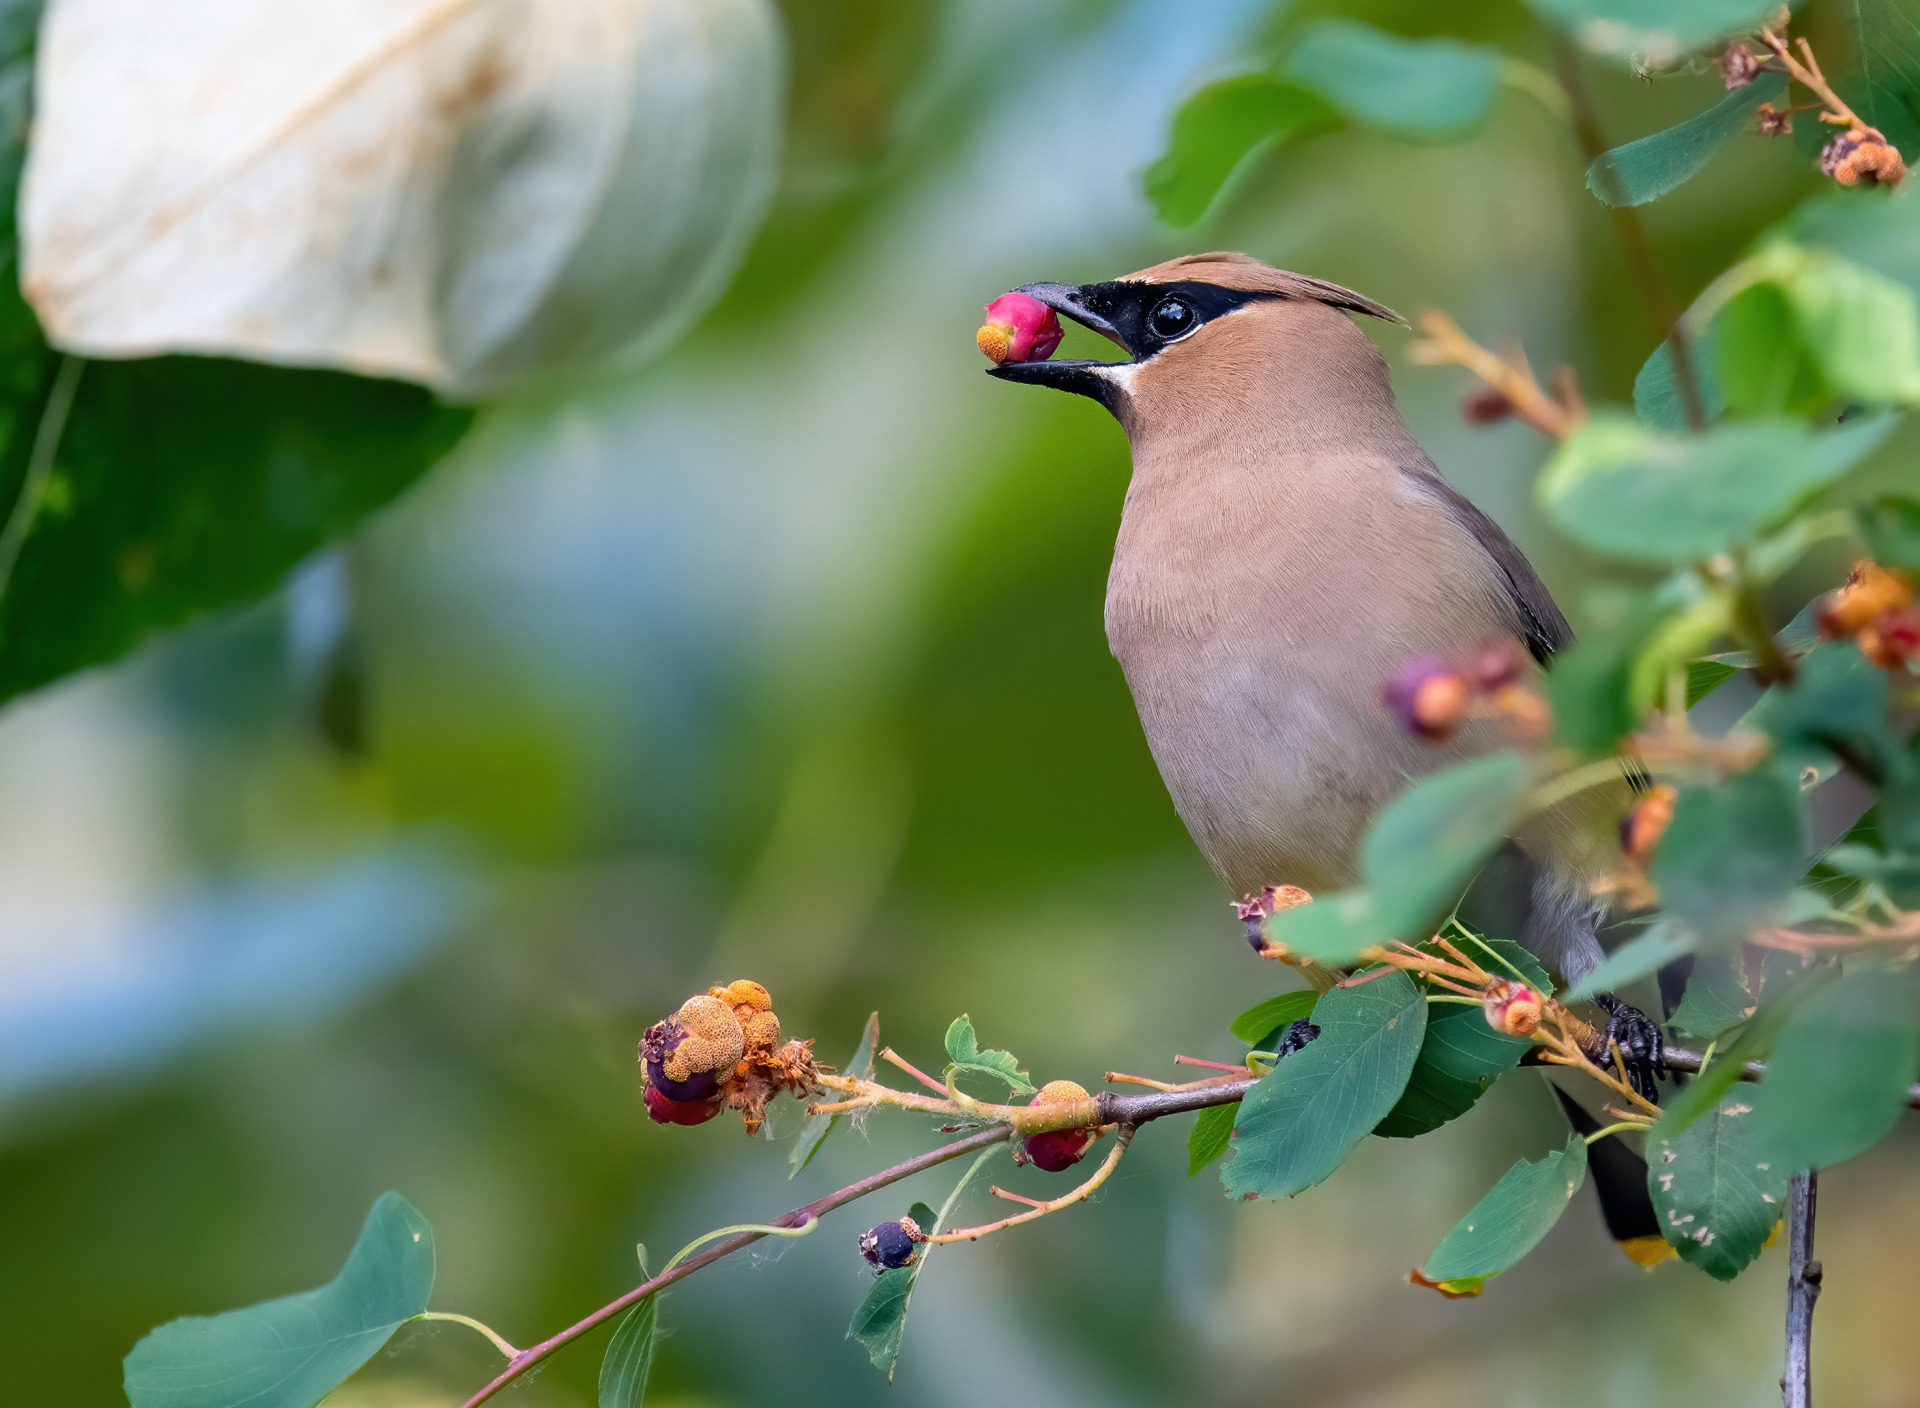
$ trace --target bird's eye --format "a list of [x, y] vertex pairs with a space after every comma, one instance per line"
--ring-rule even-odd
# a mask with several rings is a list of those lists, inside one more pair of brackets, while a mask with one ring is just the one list
[[1188, 303], [1177, 297], [1171, 297], [1164, 300], [1153, 309], [1149, 317], [1150, 330], [1159, 338], [1170, 339], [1175, 338], [1189, 331], [1195, 323], [1195, 313]]

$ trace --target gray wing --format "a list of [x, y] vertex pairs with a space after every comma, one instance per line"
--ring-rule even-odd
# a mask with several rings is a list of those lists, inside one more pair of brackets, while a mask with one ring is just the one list
[[1571, 627], [1524, 554], [1495, 522], [1431, 468], [1409, 471], [1480, 544], [1498, 571], [1522, 627], [1525, 643], [1535, 660], [1544, 665], [1555, 652], [1573, 641]]

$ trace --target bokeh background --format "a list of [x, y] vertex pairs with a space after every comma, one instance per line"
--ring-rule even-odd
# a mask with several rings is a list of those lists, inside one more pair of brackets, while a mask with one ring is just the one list
[[[746, 1141], [732, 1122], [665, 1130], [643, 1119], [633, 1052], [641, 1028], [708, 983], [750, 975], [772, 988], [788, 1028], [840, 1059], [877, 1007], [886, 1041], [929, 1062], [958, 1012], [1046, 1078], [1168, 1073], [1173, 1052], [1237, 1059], [1226, 1020], [1288, 980], [1255, 961], [1163, 793], [1100, 628], [1105, 569], [1128, 471], [1124, 436], [1096, 405], [988, 380], [970, 338], [983, 303], [1019, 282], [1102, 279], [1194, 248], [1229, 247], [1354, 286], [1407, 312], [1440, 306], [1482, 340], [1520, 339], [1538, 365], [1572, 364], [1592, 401], [1624, 401], [1653, 340], [1568, 130], [1515, 90], [1474, 140], [1428, 148], [1355, 129], [1258, 159], [1196, 230], [1157, 226], [1139, 186], [1179, 97], [1323, 6], [1228, 0], [786, 0], [791, 94], [779, 193], [741, 272], [695, 332], [644, 371], [575, 380], [493, 405], [447, 464], [264, 604], [206, 621], [0, 713], [0, 1339], [10, 1403], [84, 1406], [120, 1401], [120, 1357], [150, 1325], [316, 1285], [332, 1275], [373, 1197], [397, 1187], [435, 1223], [441, 1255], [437, 1302], [532, 1343], [634, 1284], [636, 1241], [660, 1258], [707, 1227], [769, 1215], [928, 1145], [925, 1122], [895, 1117], [842, 1133], [790, 1184], [784, 1144]], [[942, 1256], [923, 1283], [891, 1386], [842, 1335], [868, 1280], [853, 1235], [948, 1186], [952, 1168], [695, 1278], [665, 1297], [657, 1405], [1611, 1405], [1776, 1403], [1785, 1262], [1778, 1248], [1731, 1286], [1673, 1262], [1646, 1273], [1611, 1247], [1588, 1192], [1537, 1253], [1475, 1301], [1445, 1302], [1403, 1278], [1504, 1166], [1563, 1137], [1540, 1077], [1518, 1073], [1460, 1122], [1417, 1142], [1370, 1140], [1331, 1182], [1282, 1204], [1229, 1205], [1211, 1174], [1186, 1179], [1183, 1121], [1153, 1125], [1095, 1205]], [[1822, 1178], [1817, 1379], [1824, 1400], [1871, 1408], [1920, 1401], [1920, 1344], [1910, 1332], [1920, 1213], [1912, 1130]], [[1529, 505], [1544, 442], [1523, 426], [1461, 423], [1462, 373], [1411, 365], [1406, 332], [1378, 326], [1405, 412], [1440, 467], [1521, 541], [1577, 622], [1596, 569], [1550, 538]], [[1645, 216], [1678, 291], [1687, 298], [1820, 179], [1786, 144], [1744, 141]], [[456, 1403], [496, 1369], [491, 1349], [459, 1327], [413, 1325], [329, 1402], [366, 1408]], [[1717, 97], [1713, 71], [1648, 83], [1598, 59], [1586, 67], [1610, 141], [1657, 130]], [[1520, 5], [1405, 2], [1339, 6], [1382, 27], [1539, 47]], [[562, 1355], [508, 1402], [590, 1404], [600, 1340]], [[1844, 6], [1812, 7], [1816, 44], [1847, 45]]]

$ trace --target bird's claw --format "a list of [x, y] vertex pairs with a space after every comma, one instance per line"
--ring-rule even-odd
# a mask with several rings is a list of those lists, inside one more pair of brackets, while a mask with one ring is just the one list
[[1595, 1002], [1607, 1012], [1609, 1018], [1604, 1033], [1610, 1048], [1616, 1045], [1625, 1067], [1623, 1074], [1634, 1091], [1649, 1102], [1658, 1103], [1657, 1077], [1663, 1063], [1664, 1041], [1660, 1028], [1641, 1011], [1611, 994], [1603, 993], [1595, 996]]

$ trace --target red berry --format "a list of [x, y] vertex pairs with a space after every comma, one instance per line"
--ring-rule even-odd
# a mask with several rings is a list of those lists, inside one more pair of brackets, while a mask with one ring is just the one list
[[1080, 1162], [1098, 1137], [1094, 1129], [1082, 1128], [1052, 1131], [1030, 1136], [1024, 1142], [1024, 1149], [1029, 1159], [1036, 1167], [1048, 1172], [1061, 1172]]
[[720, 1113], [722, 1102], [716, 1098], [697, 1101], [683, 1101], [671, 1099], [650, 1084], [645, 1090], [645, 1102], [649, 1116], [655, 1123], [691, 1126], [704, 1123]]
[[976, 334], [976, 342], [984, 354], [997, 363], [1048, 360], [1059, 345], [1063, 332], [1054, 310], [1029, 295], [1010, 291], [986, 307], [987, 318]]

